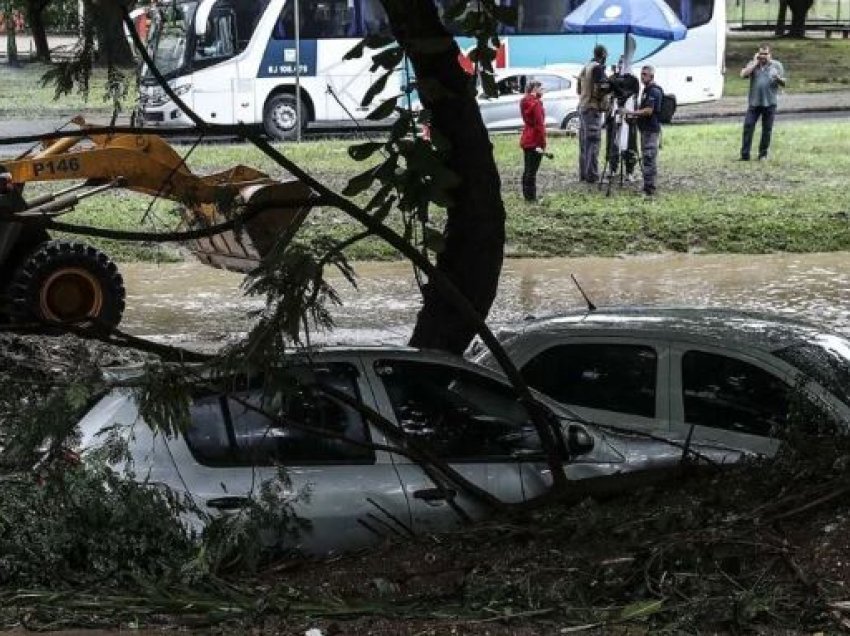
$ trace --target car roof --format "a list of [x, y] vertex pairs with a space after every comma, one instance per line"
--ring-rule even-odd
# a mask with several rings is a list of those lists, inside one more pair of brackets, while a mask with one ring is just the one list
[[629, 307], [598, 308], [592, 311], [585, 310], [529, 319], [524, 323], [500, 332], [500, 339], [509, 340], [520, 335], [529, 336], [562, 335], [566, 333], [592, 335], [629, 335], [633, 337], [660, 338], [674, 337], [678, 339], [709, 344], [721, 344], [726, 347], [739, 345], [770, 352], [796, 345], [809, 344], [825, 336], [840, 337], [824, 327], [781, 315], [721, 308], [677, 307]]
[[[283, 357], [288, 362], [296, 362], [312, 360], [319, 363], [337, 361], [343, 361], [347, 357], [357, 358], [367, 362], [372, 361], [394, 359], [410, 359], [426, 362], [443, 362], [465, 367], [470, 367], [505, 383], [506, 379], [501, 373], [494, 373], [492, 369], [483, 367], [465, 358], [443, 351], [431, 349], [420, 349], [398, 345], [360, 344], [353, 345], [336, 344], [315, 346], [309, 349], [294, 349]], [[145, 364], [135, 364], [126, 366], [106, 367], [101, 371], [106, 380], [117, 383], [131, 382], [139, 379], [145, 374]]]

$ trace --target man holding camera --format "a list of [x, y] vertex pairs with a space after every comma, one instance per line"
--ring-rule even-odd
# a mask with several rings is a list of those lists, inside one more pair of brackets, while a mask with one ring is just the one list
[[601, 143], [601, 135], [603, 116], [607, 109], [609, 86], [605, 73], [605, 65], [607, 57], [607, 50], [603, 45], [594, 46], [593, 58], [582, 70], [578, 79], [579, 109], [580, 121], [579, 144], [580, 148], [579, 167], [580, 180], [592, 183], [599, 181], [598, 155]]
[[648, 196], [654, 196], [656, 191], [657, 163], [661, 126], [660, 121], [661, 104], [663, 97], [663, 92], [654, 82], [655, 68], [649, 65], [644, 65], [641, 70], [641, 82], [644, 86], [638, 110], [626, 114], [628, 118], [636, 121], [641, 137], [642, 168], [643, 174], [643, 192]]
[[776, 109], [779, 87], [785, 87], [784, 69], [781, 63], [771, 58], [771, 51], [768, 44], [762, 44], [752, 60], [741, 71], [741, 77], [750, 79], [748, 102], [748, 107], [745, 118], [740, 160], [749, 161], [750, 153], [754, 130], [759, 118], [761, 118], [762, 126], [758, 160], [767, 160]]

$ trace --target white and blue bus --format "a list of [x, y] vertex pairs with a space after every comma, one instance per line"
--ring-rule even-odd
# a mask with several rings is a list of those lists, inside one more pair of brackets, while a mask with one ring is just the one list
[[[388, 33], [388, 23], [378, 0], [283, 0], [179, 0], [155, 11], [148, 40], [153, 59], [176, 93], [206, 121], [224, 124], [261, 124], [269, 136], [278, 139], [292, 139], [309, 124], [349, 122], [364, 118], [371, 108], [361, 106], [362, 97], [378, 75], [369, 71], [370, 57], [346, 61], [342, 58], [365, 34]], [[673, 43], [638, 36], [634, 63], [655, 65], [657, 81], [682, 104], [718, 99], [722, 94], [726, 29], [725, 0], [666, 0], [689, 30], [686, 39]], [[582, 35], [562, 33], [563, 18], [583, 0], [501, 0], [518, 8], [517, 26], [503, 29], [496, 67], [546, 68], [587, 62], [596, 43], [606, 44], [612, 62], [622, 53], [624, 38], [620, 35]], [[159, 88], [149, 70], [144, 70], [140, 98], [141, 122], [151, 126], [187, 126], [191, 123]], [[398, 95], [400, 78], [395, 83], [389, 82], [382, 95]], [[470, 38], [457, 38], [461, 51], [469, 51], [474, 43]], [[436, 0], [439, 7], [451, 0]], [[296, 4], [299, 21], [295, 29]]]

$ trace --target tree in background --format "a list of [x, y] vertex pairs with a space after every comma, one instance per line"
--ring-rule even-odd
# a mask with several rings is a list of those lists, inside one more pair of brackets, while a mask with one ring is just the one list
[[779, 9], [775, 33], [779, 36], [785, 35], [786, 31], [786, 19], [789, 8], [791, 12], [791, 24], [787, 31], [788, 37], [801, 38], [805, 37], [806, 29], [806, 21], [808, 13], [814, 3], [814, 0], [780, 0], [779, 5]]
[[123, 2], [115, 0], [84, 0], [84, 22], [91, 20], [96, 24], [94, 30], [98, 45], [97, 49], [99, 61], [109, 66], [124, 67], [132, 67], [135, 62], [132, 50], [128, 41], [124, 34], [122, 4], [133, 6], [134, 2]]
[[16, 28], [15, 15], [16, 5], [13, 0], [4, 0], [2, 7], [7, 41], [7, 62], [11, 65], [16, 65], [18, 62], [18, 58], [16, 38]]
[[29, 26], [35, 48], [35, 55], [37, 60], [45, 62], [50, 62], [50, 50], [47, 38], [46, 29], [45, 11], [52, 0], [26, 0], [24, 5], [27, 22]]

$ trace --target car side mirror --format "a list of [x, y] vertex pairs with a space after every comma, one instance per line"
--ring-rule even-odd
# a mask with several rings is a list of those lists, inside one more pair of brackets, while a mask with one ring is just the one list
[[570, 456], [585, 454], [594, 448], [594, 440], [584, 427], [577, 425], [569, 425], [567, 443]]

